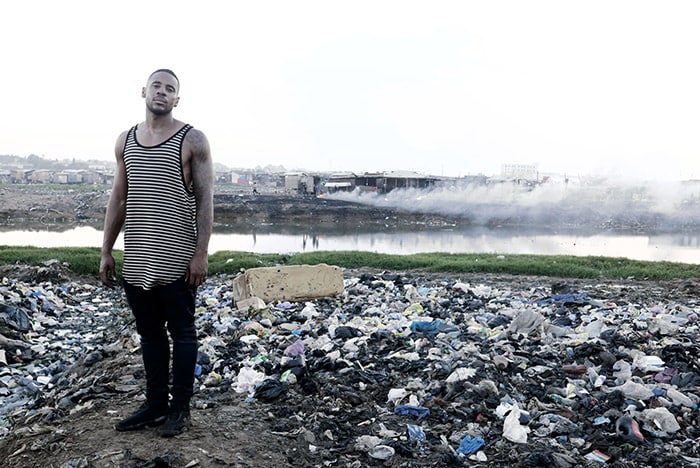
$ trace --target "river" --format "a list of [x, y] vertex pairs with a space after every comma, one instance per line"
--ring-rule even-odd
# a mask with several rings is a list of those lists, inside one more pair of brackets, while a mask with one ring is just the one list
[[[409, 254], [429, 252], [558, 255], [621, 257], [640, 260], [678, 262], [700, 264], [700, 233], [665, 234], [653, 235], [640, 233], [598, 232], [555, 232], [526, 230], [511, 228], [426, 229], [405, 231], [352, 233], [340, 231], [320, 233], [302, 229], [288, 230], [269, 228], [261, 232], [214, 232], [210, 244], [210, 253], [227, 250], [260, 253], [293, 253], [315, 251], [331, 251], [354, 250], [390, 254]], [[92, 227], [82, 226], [59, 230], [52, 226], [44, 230], [5, 230], [0, 232], [0, 245], [48, 247], [100, 247], [102, 240], [102, 232]], [[114, 248], [124, 248], [121, 234]]]

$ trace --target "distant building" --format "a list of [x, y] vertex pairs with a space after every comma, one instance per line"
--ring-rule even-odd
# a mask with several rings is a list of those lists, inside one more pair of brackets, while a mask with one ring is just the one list
[[112, 186], [114, 182], [115, 175], [111, 172], [106, 172], [101, 174], [103, 182], [106, 185]]
[[75, 178], [76, 182], [74, 183], [81, 183], [95, 185], [102, 184], [104, 183], [104, 179], [100, 173], [96, 171], [91, 170], [78, 171], [78, 177]]
[[408, 171], [390, 171], [392, 172], [374, 173], [365, 173], [361, 175], [357, 175], [353, 173], [341, 173], [331, 174], [328, 179], [323, 185], [326, 192], [331, 193], [339, 191], [352, 191], [356, 190], [386, 193], [399, 188], [413, 188], [422, 189], [432, 187], [441, 179], [436, 177], [428, 176], [414, 172]]
[[51, 183], [53, 174], [52, 171], [45, 169], [41, 169], [39, 170], [34, 170], [29, 176], [29, 181], [32, 183]]
[[354, 181], [354, 187], [359, 190], [364, 192], [369, 191], [376, 192], [383, 183], [384, 177], [384, 173], [365, 173], [361, 175], [356, 175]]
[[284, 184], [285, 192], [290, 193], [297, 193], [302, 195], [311, 194], [315, 194], [317, 191], [316, 187], [320, 184], [321, 177], [301, 172], [293, 172], [291, 173], [286, 173], [284, 178], [285, 182]]
[[330, 175], [326, 181], [322, 185], [322, 191], [329, 193], [334, 193], [340, 191], [345, 191], [350, 192], [354, 190], [356, 185], [357, 177], [354, 173], [335, 173]]
[[11, 169], [11, 182], [15, 184], [20, 184], [29, 183], [31, 174], [35, 171], [31, 169]]
[[84, 182], [82, 176], [79, 171], [73, 171], [68, 170], [64, 171], [57, 172], [53, 174], [53, 182], [57, 184], [75, 184]]
[[220, 183], [227, 184], [236, 183], [238, 176], [235, 172], [227, 171], [215, 171], [215, 182]]
[[409, 171], [393, 171], [384, 173], [383, 177], [377, 181], [378, 189], [380, 192], [387, 193], [396, 189], [404, 189], [408, 188], [423, 189], [433, 187], [439, 178]]

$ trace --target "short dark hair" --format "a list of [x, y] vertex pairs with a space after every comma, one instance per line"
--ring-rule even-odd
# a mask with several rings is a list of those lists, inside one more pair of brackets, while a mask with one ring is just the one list
[[172, 70], [168, 69], [162, 68], [156, 70], [149, 75], [149, 81], [151, 77], [157, 73], [162, 72], [169, 74], [175, 78], [179, 85], [179, 79], [175, 73]]

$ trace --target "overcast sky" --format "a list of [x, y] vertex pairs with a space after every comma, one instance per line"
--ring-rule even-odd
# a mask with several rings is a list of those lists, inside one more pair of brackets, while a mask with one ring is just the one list
[[215, 160], [231, 167], [279, 166], [324, 171], [369, 171], [412, 170], [435, 175], [499, 174], [502, 164], [536, 164], [543, 173], [628, 175], [641, 178], [700, 179], [700, 3], [692, 1], [416, 1], [167, 1], [28, 1], [4, 3], [1, 16], [2, 66], [0, 94], [0, 154], [42, 155], [48, 158], [111, 159], [117, 134], [145, 118], [140, 92], [151, 70], [171, 67], [181, 78], [181, 100], [174, 115], [202, 130], [209, 138]]

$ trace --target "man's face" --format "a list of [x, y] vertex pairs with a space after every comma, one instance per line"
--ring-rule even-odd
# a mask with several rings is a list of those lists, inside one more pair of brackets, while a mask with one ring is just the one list
[[142, 90], [142, 96], [146, 102], [147, 109], [155, 115], [166, 115], [170, 113], [174, 107], [176, 107], [179, 101], [179, 84], [176, 78], [167, 72], [159, 72], [154, 74], [150, 77], [146, 86]]

